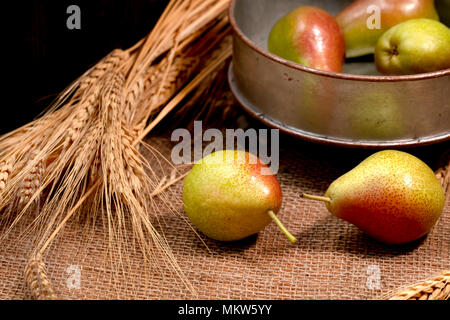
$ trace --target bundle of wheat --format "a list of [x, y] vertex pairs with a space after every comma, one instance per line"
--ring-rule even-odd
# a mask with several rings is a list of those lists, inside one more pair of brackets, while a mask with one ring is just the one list
[[[21, 221], [29, 217], [32, 211], [35, 215], [22, 234], [32, 235], [34, 243], [32, 255], [26, 269], [26, 280], [33, 296], [37, 298], [47, 299], [56, 297], [46, 275], [42, 257], [51, 243], [70, 219], [79, 219], [93, 227], [100, 221], [111, 249], [108, 254], [118, 273], [127, 265], [122, 250], [130, 242], [134, 243], [149, 266], [154, 259], [164, 259], [192, 293], [196, 290], [189, 284], [176, 262], [164, 237], [156, 231], [152, 215], [155, 210], [152, 197], [158, 195], [168, 207], [175, 211], [164, 194], [167, 185], [161, 186], [161, 178], [138, 150], [143, 147], [159, 156], [156, 150], [141, 140], [181, 102], [198, 98], [216, 75], [218, 70], [231, 55], [230, 31], [226, 11], [230, 0], [172, 0], [150, 34], [128, 50], [114, 50], [64, 90], [43, 116], [19, 129], [0, 137], [0, 209], [2, 213], [0, 240], [4, 239]], [[180, 179], [175, 175], [168, 184]], [[131, 223], [131, 232], [127, 227]]]

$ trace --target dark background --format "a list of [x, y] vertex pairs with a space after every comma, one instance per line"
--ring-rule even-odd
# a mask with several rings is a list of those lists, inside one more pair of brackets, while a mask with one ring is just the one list
[[[32, 120], [49, 105], [55, 96], [71, 82], [113, 49], [130, 47], [150, 32], [168, 1], [164, 0], [59, 0], [55, 1], [43, 0], [30, 0], [26, 1], [17, 1], [9, 8], [4, 8], [2, 23], [2, 50], [8, 58], [3, 58], [7, 84], [3, 86], [3, 112], [0, 118], [0, 133], [7, 132]], [[76, 4], [81, 8], [81, 30], [69, 30], [66, 26], [67, 18], [71, 15], [66, 13], [68, 6]]]

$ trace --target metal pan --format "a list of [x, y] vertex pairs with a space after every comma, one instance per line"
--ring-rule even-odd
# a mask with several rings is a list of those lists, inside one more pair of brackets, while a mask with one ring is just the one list
[[311, 5], [320, 7], [333, 14], [337, 13], [352, 1], [322, 0], [318, 1], [282, 0], [232, 0], [230, 8], [230, 19], [234, 32], [233, 62], [229, 71], [229, 81], [234, 95], [247, 111], [267, 124], [297, 137], [317, 142], [343, 146], [377, 148], [416, 146], [430, 144], [450, 139], [450, 69], [429, 73], [404, 76], [383, 76], [378, 74], [372, 61], [365, 59], [347, 62], [342, 73], [328, 72], [306, 67], [286, 60], [267, 52], [267, 39], [271, 29], [277, 20], [296, 7], [303, 5]]

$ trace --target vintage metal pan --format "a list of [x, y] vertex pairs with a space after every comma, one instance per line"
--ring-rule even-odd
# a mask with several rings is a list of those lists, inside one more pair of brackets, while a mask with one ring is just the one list
[[267, 38], [274, 23], [289, 11], [301, 5], [315, 5], [335, 14], [352, 1], [318, 0], [233, 0], [230, 9], [230, 20], [234, 31], [234, 44], [233, 61], [229, 71], [229, 81], [233, 92], [244, 108], [251, 114], [267, 124], [297, 137], [317, 142], [344, 146], [381, 148], [415, 146], [434, 143], [450, 139], [450, 69], [430, 73], [404, 76], [382, 76], [377, 73], [373, 62], [366, 59], [358, 60], [346, 63], [343, 74], [317, 70], [293, 63], [267, 52]]

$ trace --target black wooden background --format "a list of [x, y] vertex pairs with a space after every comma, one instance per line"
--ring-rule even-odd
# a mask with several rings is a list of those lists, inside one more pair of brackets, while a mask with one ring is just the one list
[[[9, 57], [4, 59], [8, 82], [4, 89], [4, 95], [11, 99], [6, 99], [2, 109], [8, 111], [8, 116], [0, 116], [0, 132], [4, 133], [30, 121], [38, 115], [52, 100], [67, 85], [114, 48], [128, 48], [148, 33], [156, 22], [168, 1], [162, 0], [61, 0], [55, 1], [43, 0], [29, 0], [16, 2], [13, 9], [3, 9], [3, 50]], [[66, 13], [68, 7], [75, 4], [81, 8], [81, 30], [69, 30], [65, 24], [70, 14]], [[11, 42], [6, 40], [9, 35]], [[15, 42], [21, 42], [18, 47]]]

